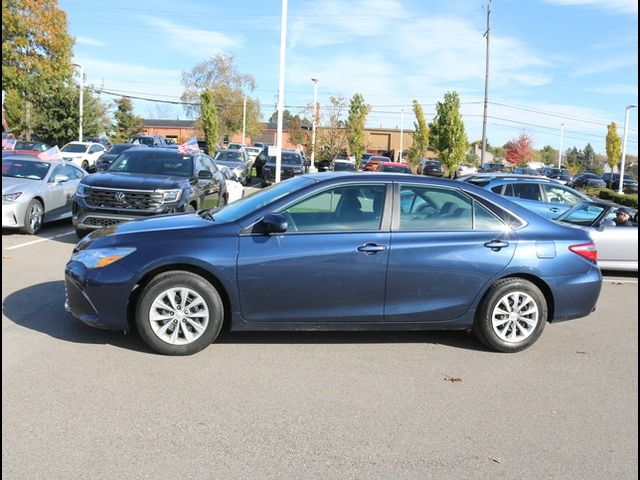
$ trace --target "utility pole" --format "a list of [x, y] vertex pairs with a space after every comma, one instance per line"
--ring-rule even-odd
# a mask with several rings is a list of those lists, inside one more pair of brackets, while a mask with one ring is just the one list
[[626, 148], [627, 139], [628, 131], [629, 115], [629, 111], [634, 108], [637, 108], [637, 105], [628, 105], [625, 109], [625, 119], [624, 128], [622, 149], [621, 166], [619, 174], [620, 175], [618, 189], [618, 193], [621, 194], [623, 193], [623, 185], [625, 168]]
[[561, 124], [560, 131], [560, 146], [558, 156], [558, 169], [561, 170], [562, 165], [562, 161], [563, 141], [563, 134], [564, 124]]
[[83, 138], [83, 98], [84, 82], [83, 65], [74, 63], [72, 65], [79, 68], [79, 89], [80, 87], [79, 96], [79, 116], [78, 137], [78, 141], [82, 142]]
[[401, 113], [400, 132], [400, 145], [399, 162], [402, 162], [403, 156], [402, 158], [403, 150], [403, 127], [404, 113], [404, 109], [401, 109]]
[[486, 145], [487, 110], [488, 104], [488, 90], [489, 68], [489, 56], [490, 34], [490, 22], [491, 4], [491, 0], [489, 0], [487, 7], [487, 26], [483, 37], [486, 37], [486, 60], [485, 79], [484, 102], [483, 119], [482, 142], [481, 158], [480, 161], [481, 166], [484, 164]]
[[243, 117], [242, 138], [242, 142], [243, 146], [245, 144], [246, 132], [246, 116], [247, 98], [245, 93], [244, 97], [243, 106]]
[[288, 0], [282, 0], [281, 28], [280, 51], [279, 76], [279, 83], [277, 113], [277, 129], [275, 177], [275, 183], [281, 182], [281, 159], [283, 143], [283, 122], [284, 100], [285, 76], [286, 35], [287, 27], [287, 16]]
[[310, 78], [314, 85], [313, 115], [312, 130], [312, 140], [310, 165], [308, 171], [311, 172], [315, 172], [318, 170], [315, 166], [316, 140], [316, 133], [318, 117], [317, 92], [317, 85], [320, 79], [316, 78]]

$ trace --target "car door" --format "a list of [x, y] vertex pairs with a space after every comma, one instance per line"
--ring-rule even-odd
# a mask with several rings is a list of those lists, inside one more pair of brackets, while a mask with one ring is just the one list
[[327, 324], [336, 322], [379, 322], [383, 320], [386, 268], [389, 255], [389, 241], [388, 214], [384, 214], [387, 183], [374, 181], [327, 187], [277, 210], [289, 221], [289, 228], [284, 234], [272, 235], [251, 234], [243, 235], [239, 238], [238, 277], [242, 317], [251, 322], [298, 322]]
[[392, 227], [386, 293], [385, 322], [430, 322], [451, 321], [466, 313], [476, 297], [489, 280], [508, 265], [515, 251], [516, 243], [516, 234], [485, 206], [458, 189], [407, 183], [398, 183], [395, 190], [396, 199]]
[[211, 179], [199, 179], [198, 183], [204, 194], [204, 200], [201, 208], [213, 208], [219, 206], [223, 195], [226, 189], [224, 177], [215, 163], [211, 158], [206, 155], [202, 154], [196, 160], [197, 171], [202, 170], [207, 170], [211, 172], [213, 176]]
[[93, 167], [96, 163], [98, 159], [105, 151], [104, 147], [103, 146], [98, 144], [94, 144], [89, 147], [88, 152], [88, 157], [89, 165]]
[[[55, 166], [47, 179], [45, 206], [47, 220], [59, 218], [71, 213], [71, 208], [76, 188], [79, 180], [75, 177], [73, 167], [63, 164]], [[66, 176], [68, 180], [64, 182], [55, 182], [55, 176]]]
[[516, 182], [514, 183], [502, 184], [492, 188], [491, 190], [497, 193], [507, 197], [512, 201], [528, 209], [548, 218], [552, 218], [558, 215], [549, 211], [549, 207], [544, 202], [540, 184], [532, 182]]

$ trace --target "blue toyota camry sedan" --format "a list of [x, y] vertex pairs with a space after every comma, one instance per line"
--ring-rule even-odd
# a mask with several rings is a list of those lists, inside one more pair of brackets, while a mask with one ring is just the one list
[[94, 327], [127, 331], [134, 329], [153, 350], [168, 355], [188, 355], [203, 349], [215, 340], [225, 322], [234, 330], [421, 330], [436, 329], [471, 330], [490, 349], [512, 353], [529, 347], [538, 339], [547, 323], [582, 317], [593, 312], [602, 286], [595, 247], [587, 232], [550, 221], [491, 192], [468, 183], [404, 174], [335, 172], [297, 176], [219, 209], [154, 217], [111, 226], [90, 234], [78, 243], [66, 268], [67, 309], [75, 317]]

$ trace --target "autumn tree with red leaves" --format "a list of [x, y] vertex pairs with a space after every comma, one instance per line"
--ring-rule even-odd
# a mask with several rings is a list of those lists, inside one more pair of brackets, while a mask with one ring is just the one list
[[525, 164], [532, 158], [532, 146], [533, 138], [523, 133], [515, 139], [511, 140], [504, 145], [504, 158], [510, 163], [516, 165]]

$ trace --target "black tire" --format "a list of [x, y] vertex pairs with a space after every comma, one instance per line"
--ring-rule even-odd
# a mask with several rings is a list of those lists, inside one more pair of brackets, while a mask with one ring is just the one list
[[[548, 306], [545, 296], [537, 286], [527, 280], [513, 277], [500, 280], [489, 289], [477, 313], [473, 328], [474, 333], [479, 340], [492, 350], [509, 353], [521, 351], [533, 345], [541, 335], [548, 318]], [[518, 305], [512, 305], [513, 310], [512, 314], [518, 318], [512, 318], [507, 315], [502, 315], [503, 327], [501, 331], [499, 327], [494, 328], [492, 321], [494, 314], [500, 315], [495, 311], [500, 303], [503, 306], [508, 305], [510, 298], [506, 297], [517, 294], [521, 294], [528, 298], [527, 303]], [[518, 315], [521, 311], [526, 314], [530, 311], [529, 303], [534, 303], [537, 310], [537, 315], [534, 325], [522, 320], [524, 318]], [[517, 340], [517, 334], [524, 332], [523, 339]], [[514, 338], [507, 340], [505, 336], [513, 336]], [[528, 317], [529, 321], [533, 321], [533, 317]], [[523, 310], [525, 305], [528, 310]]]
[[42, 225], [44, 217], [44, 205], [37, 199], [32, 199], [27, 208], [24, 220], [24, 226], [19, 230], [24, 233], [32, 235], [38, 232]]
[[89, 162], [87, 160], [83, 160], [81, 164], [81, 168], [88, 172], [89, 168]]
[[78, 238], [79, 239], [81, 239], [87, 235], [91, 232], [91, 230], [79, 228], [76, 228], [75, 231]]
[[[166, 355], [179, 356], [190, 355], [202, 350], [211, 344], [218, 336], [222, 327], [224, 316], [224, 309], [222, 301], [215, 287], [202, 277], [193, 273], [184, 271], [170, 271], [158, 275], [145, 286], [141, 294], [136, 308], [135, 321], [138, 332], [148, 346], [157, 352]], [[201, 297], [208, 311], [208, 322], [199, 337], [189, 343], [179, 344], [172, 344], [163, 340], [154, 331], [151, 325], [150, 316], [152, 304], [159, 296], [173, 288], [187, 288]], [[171, 322], [181, 328], [180, 321], [168, 320], [163, 326]], [[166, 331], [173, 327], [169, 326]], [[184, 319], [182, 323], [186, 325]]]

